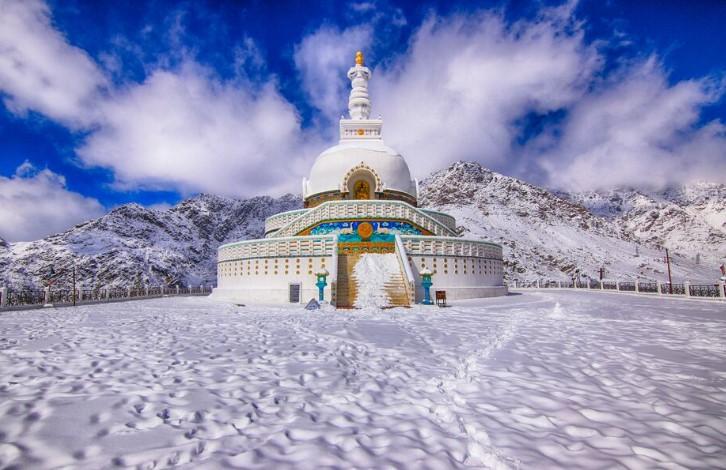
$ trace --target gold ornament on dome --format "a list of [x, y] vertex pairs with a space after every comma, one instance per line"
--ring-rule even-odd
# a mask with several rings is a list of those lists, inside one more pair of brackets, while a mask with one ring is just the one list
[[364, 135], [365, 132], [364, 129], [358, 129], [357, 132], [358, 135], [360, 136]]
[[364, 241], [368, 240], [373, 234], [374, 230], [372, 225], [368, 222], [361, 222], [357, 228], [357, 232], [361, 239]]
[[364, 57], [362, 51], [357, 51], [355, 55], [355, 61], [356, 65], [361, 65], [361, 67], [364, 63]]

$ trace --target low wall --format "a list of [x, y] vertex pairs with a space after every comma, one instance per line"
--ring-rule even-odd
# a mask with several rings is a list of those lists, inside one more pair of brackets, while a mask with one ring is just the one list
[[[290, 304], [289, 299], [289, 286], [287, 285], [267, 288], [254, 288], [240, 287], [231, 289], [215, 288], [209, 298], [223, 302], [227, 302], [240, 304], [263, 305], [271, 305]], [[305, 304], [312, 299], [318, 299], [318, 288], [308, 285], [307, 287], [303, 285], [300, 292], [300, 304]], [[325, 288], [325, 293], [324, 297], [327, 302], [331, 299], [330, 286]]]
[[[504, 296], [508, 294], [508, 290], [507, 286], [489, 286], [467, 287], [437, 285], [434, 283], [431, 288], [430, 292], [432, 300], [435, 299], [435, 291], [445, 291], [447, 302], [454, 300], [460, 300]], [[419, 285], [417, 288], [416, 297], [419, 302], [423, 300], [424, 296], [423, 288]]]

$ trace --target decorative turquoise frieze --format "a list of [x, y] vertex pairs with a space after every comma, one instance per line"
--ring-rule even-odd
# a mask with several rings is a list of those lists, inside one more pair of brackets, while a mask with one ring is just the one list
[[321, 235], [338, 234], [338, 238], [340, 242], [350, 242], [363, 241], [358, 232], [358, 226], [362, 223], [369, 223], [373, 228], [373, 235], [365, 241], [378, 242], [393, 242], [396, 234], [413, 235], [421, 235], [421, 231], [411, 224], [405, 222], [395, 221], [362, 221], [344, 221], [324, 222], [311, 229], [311, 235]]

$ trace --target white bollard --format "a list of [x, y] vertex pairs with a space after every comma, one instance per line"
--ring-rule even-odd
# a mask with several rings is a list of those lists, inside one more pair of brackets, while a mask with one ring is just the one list
[[562, 284], [561, 281], [558, 281], [558, 288], [560, 289], [562, 288]]
[[600, 286], [600, 290], [604, 290], [604, 281], [602, 280], [599, 281]]
[[640, 278], [636, 277], [635, 282], [635, 293], [639, 293], [639, 279]]
[[689, 297], [691, 296], [690, 291], [690, 283], [689, 281], [685, 281], [684, 284], [685, 297]]
[[541, 280], [537, 279], [536, 284], [536, 285], [539, 290], [540, 286], [540, 281]]
[[8, 299], [7, 298], [8, 294], [8, 290], [7, 287], [4, 287], [0, 288], [0, 307], [6, 307], [8, 303]]
[[660, 281], [656, 281], [657, 289], [657, 295], [662, 295], [662, 292], [661, 285]]
[[50, 306], [51, 306], [50, 301], [50, 286], [46, 286], [44, 290], [44, 304]]
[[722, 299], [726, 298], [726, 282], [722, 281], [719, 281], [718, 285], [719, 293], [718, 297]]
[[620, 288], [619, 281], [616, 281], [616, 290], [619, 291], [620, 291]]
[[149, 289], [148, 285], [144, 287], [144, 291], [145, 297], [149, 297]]
[[133, 288], [129, 287], [127, 289], [127, 297], [130, 298], [131, 298], [131, 293], [132, 289]]
[[176, 295], [179, 295], [180, 293], [180, 288], [178, 284], [176, 287]]

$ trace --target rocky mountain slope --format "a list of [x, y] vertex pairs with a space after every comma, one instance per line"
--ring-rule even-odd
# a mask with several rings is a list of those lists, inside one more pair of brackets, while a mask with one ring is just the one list
[[[509, 279], [531, 279], [539, 276], [554, 279], [569, 279], [578, 271], [583, 275], [595, 278], [599, 277], [599, 269], [604, 268], [606, 278], [628, 279], [637, 276], [649, 279], [665, 279], [664, 252], [658, 249], [666, 237], [664, 227], [670, 227], [677, 222], [666, 222], [672, 215], [663, 213], [661, 225], [651, 224], [647, 229], [639, 224], [636, 213], [627, 218], [629, 207], [621, 207], [621, 217], [603, 217], [602, 213], [619, 213], [616, 209], [591, 206], [592, 210], [580, 203], [582, 196], [559, 195], [516, 179], [487, 170], [477, 163], [458, 162], [443, 170], [436, 172], [422, 182], [420, 201], [422, 205], [444, 211], [454, 215], [465, 230], [464, 236], [488, 239], [503, 245]], [[718, 263], [712, 245], [707, 245], [703, 237], [692, 236], [690, 245], [683, 243], [674, 247], [673, 273], [676, 279], [709, 280], [716, 274]], [[695, 263], [696, 251], [704, 251], [700, 264]], [[706, 206], [715, 204], [707, 196], [699, 200]], [[688, 233], [687, 227], [681, 230]]]
[[[629, 279], [637, 275], [650, 279], [666, 279], [663, 253], [657, 246], [664, 245], [674, 249], [673, 273], [676, 280], [710, 281], [716, 276], [719, 260], [726, 256], [724, 185], [698, 185], [652, 194], [629, 190], [598, 193], [558, 194], [488, 170], [475, 163], [460, 162], [433, 174], [421, 183], [421, 205], [451, 213], [462, 227], [464, 236], [492, 240], [504, 246], [507, 279], [569, 279], [578, 272], [584, 276], [597, 277], [601, 266], [607, 278]], [[263, 236], [264, 218], [276, 213], [301, 207], [299, 196], [287, 195], [279, 198], [261, 197], [239, 200], [200, 194], [167, 210], [152, 210], [133, 204], [122, 206], [101, 217], [39, 241], [7, 244], [0, 239], [0, 283], [16, 288], [42, 285], [54, 271], [57, 285], [69, 285], [75, 264], [77, 281], [84, 286], [117, 286], [214, 283], [216, 276], [216, 249], [221, 243]], [[700, 254], [700, 264], [695, 263], [696, 254]]]
[[279, 198], [257, 197], [245, 200], [238, 200], [208, 195], [200, 195], [184, 201], [168, 210], [148, 209], [136, 204], [124, 205], [97, 219], [76, 226], [65, 232], [32, 242], [13, 243], [5, 253], [0, 252], [0, 282], [15, 288], [38, 286], [50, 277], [52, 268], [58, 285], [70, 285], [74, 264], [77, 282], [85, 286], [128, 286], [149, 284], [160, 285], [213, 283], [216, 279], [216, 250], [219, 245], [227, 242], [263, 236], [265, 218], [276, 213], [300, 207], [298, 196], [288, 195]]
[[612, 221], [617, 225], [644, 243], [667, 247], [682, 254], [721, 259], [726, 258], [726, 184], [698, 183], [691, 185], [674, 187], [659, 191], [647, 191], [628, 188], [597, 192], [575, 193], [566, 196], [570, 199], [586, 207], [593, 213]]

